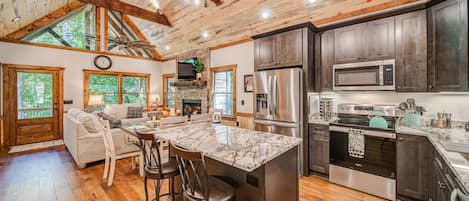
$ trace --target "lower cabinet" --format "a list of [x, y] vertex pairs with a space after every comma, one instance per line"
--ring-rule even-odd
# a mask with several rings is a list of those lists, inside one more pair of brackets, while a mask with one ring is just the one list
[[431, 152], [428, 140], [425, 136], [419, 136], [402, 134], [398, 134], [396, 160], [397, 173], [396, 177], [397, 189], [397, 198], [402, 201], [407, 200], [428, 200], [430, 192], [430, 177], [431, 173], [429, 167], [431, 167]]
[[309, 166], [311, 171], [325, 175], [329, 175], [329, 134], [328, 125], [309, 124]]

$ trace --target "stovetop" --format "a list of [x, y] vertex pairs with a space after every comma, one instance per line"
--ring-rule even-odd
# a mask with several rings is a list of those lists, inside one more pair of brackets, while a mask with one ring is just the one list
[[385, 128], [377, 128], [371, 127], [369, 126], [370, 120], [370, 116], [366, 115], [348, 114], [340, 114], [338, 115], [339, 119], [329, 123], [332, 125], [341, 126], [353, 127], [361, 129], [377, 130], [386, 131], [395, 131], [396, 117], [383, 116], [383, 118], [387, 121], [388, 125], [388, 128], [384, 129]]

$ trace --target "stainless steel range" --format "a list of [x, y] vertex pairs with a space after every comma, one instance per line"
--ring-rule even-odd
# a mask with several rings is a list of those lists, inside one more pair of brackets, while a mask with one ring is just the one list
[[331, 123], [330, 130], [330, 157], [329, 174], [331, 182], [352, 188], [391, 200], [395, 200], [396, 182], [396, 154], [395, 113], [394, 106], [386, 105], [370, 105], [348, 104], [342, 104], [338, 106], [338, 120]]

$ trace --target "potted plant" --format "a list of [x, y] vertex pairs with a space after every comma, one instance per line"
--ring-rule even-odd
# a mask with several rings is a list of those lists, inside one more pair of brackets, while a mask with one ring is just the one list
[[197, 79], [200, 80], [201, 80], [202, 75], [201, 72], [203, 71], [204, 67], [204, 63], [202, 61], [196, 60], [193, 65], [194, 67], [194, 72], [195, 70], [197, 74], [196, 75]]

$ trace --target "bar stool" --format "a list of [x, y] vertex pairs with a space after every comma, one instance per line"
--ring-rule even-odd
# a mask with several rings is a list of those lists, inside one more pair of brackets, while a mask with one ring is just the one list
[[[155, 188], [155, 199], [153, 200], [159, 201], [159, 197], [169, 196], [173, 200], [175, 199], [174, 184], [174, 178], [179, 175], [178, 167], [176, 159], [170, 156], [167, 162], [163, 163], [161, 159], [159, 144], [160, 144], [159, 140], [154, 138], [152, 134], [146, 134], [140, 133], [136, 131], [138, 137], [139, 137], [142, 153], [144, 160], [144, 180], [145, 196], [148, 201], [148, 192], [147, 183], [148, 179], [154, 180]], [[163, 179], [169, 179], [169, 192], [164, 194], [160, 194], [161, 184]]]
[[207, 173], [204, 157], [202, 153], [185, 150], [170, 143], [172, 153], [176, 156], [176, 158], [181, 176], [183, 192], [183, 197], [185, 201], [235, 201], [235, 192], [233, 187], [227, 183], [213, 176], [209, 176]]

